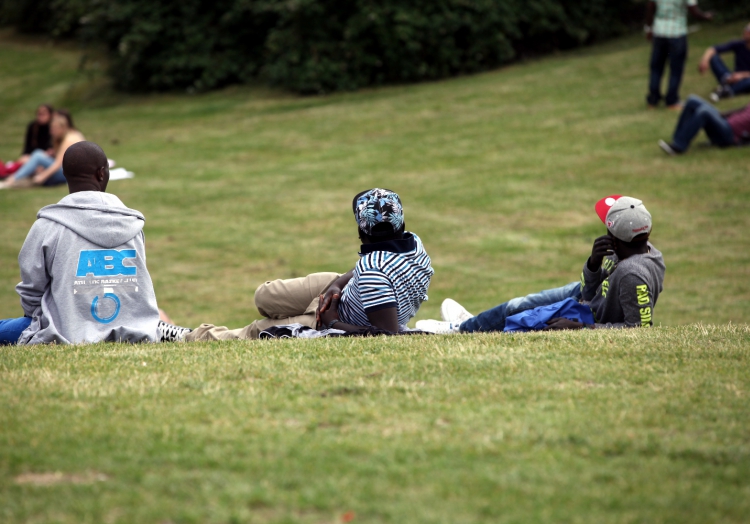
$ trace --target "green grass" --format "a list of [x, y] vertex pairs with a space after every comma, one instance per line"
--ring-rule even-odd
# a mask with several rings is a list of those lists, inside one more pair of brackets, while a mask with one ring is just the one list
[[[747, 149], [720, 150], [697, 146], [686, 157], [667, 158], [655, 143], [670, 136], [677, 114], [643, 109], [649, 48], [640, 36], [461, 79], [305, 99], [257, 87], [236, 87], [203, 95], [128, 96], [112, 92], [100, 76], [75, 73], [80, 59], [76, 47], [45, 44], [0, 32], [0, 159], [17, 156], [24, 127], [38, 102], [69, 105], [81, 130], [137, 178], [111, 183], [110, 190], [147, 216], [148, 263], [160, 303], [180, 324], [192, 326], [204, 321], [238, 327], [258, 317], [251, 294], [266, 279], [349, 269], [357, 259], [356, 227], [350, 213], [351, 196], [364, 188], [384, 185], [401, 193], [409, 228], [421, 236], [437, 270], [419, 318], [436, 317], [441, 299], [451, 296], [476, 312], [514, 296], [576, 280], [594, 238], [605, 231], [592, 210], [599, 197], [616, 192], [641, 197], [654, 216], [653, 242], [664, 252], [668, 271], [652, 331], [183, 345], [9, 348], [0, 351], [0, 522], [339, 522], [351, 510], [359, 522], [743, 522], [750, 510], [749, 410], [750, 221]], [[38, 209], [65, 196], [64, 188], [0, 193], [0, 318], [19, 316], [17, 254]], [[682, 92], [707, 95], [714, 83], [694, 70], [703, 47], [738, 34], [742, 24], [707, 28], [691, 37], [692, 52]], [[750, 101], [746, 97], [721, 104], [726, 109]]]
[[[0, 520], [7, 522], [338, 522], [346, 512], [355, 511], [357, 522], [673, 522], [678, 523], [745, 522], [750, 508], [750, 449], [748, 445], [750, 330], [746, 327], [695, 326], [642, 331], [390, 339], [143, 346], [112, 345], [4, 349], [0, 363]], [[49, 485], [19, 483], [18, 474], [59, 472], [78, 475]]]

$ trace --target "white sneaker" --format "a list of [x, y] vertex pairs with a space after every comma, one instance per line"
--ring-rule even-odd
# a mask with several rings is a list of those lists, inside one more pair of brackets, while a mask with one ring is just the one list
[[160, 342], [184, 342], [185, 336], [193, 330], [191, 329], [173, 325], [160, 320], [158, 324], [158, 333], [160, 336]]
[[475, 317], [456, 301], [449, 298], [444, 300], [441, 306], [441, 312], [442, 320], [445, 321], [460, 324], [469, 319]]
[[459, 330], [460, 324], [429, 319], [430, 320], [421, 320], [416, 322], [416, 329], [426, 332], [436, 334], [456, 334], [460, 332]]

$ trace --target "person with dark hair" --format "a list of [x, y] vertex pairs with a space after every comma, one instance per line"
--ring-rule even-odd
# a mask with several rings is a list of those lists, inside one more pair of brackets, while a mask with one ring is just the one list
[[650, 67], [649, 90], [647, 97], [647, 104], [653, 108], [657, 107], [662, 98], [661, 89], [661, 81], [668, 58], [670, 71], [665, 102], [669, 109], [680, 110], [679, 90], [688, 53], [687, 27], [688, 13], [701, 20], [711, 20], [713, 15], [700, 10], [697, 4], [697, 0], [649, 0], [647, 4], [646, 25], [644, 29], [648, 40], [652, 43], [652, 52], [650, 60]]
[[116, 196], [105, 192], [110, 178], [107, 157], [99, 146], [91, 142], [81, 141], [67, 148], [62, 163], [70, 194], [57, 203], [40, 210], [19, 254], [21, 281], [16, 287], [24, 314], [21, 318], [0, 320], [0, 345], [19, 344], [121, 342], [158, 342], [160, 316], [152, 283], [146, 265], [143, 214], [126, 207]]
[[395, 192], [385, 189], [375, 188], [360, 193], [354, 197], [352, 205], [361, 244], [360, 259], [352, 270], [342, 276], [336, 273], [316, 273], [303, 278], [269, 281], [258, 287], [255, 293], [255, 305], [264, 317], [243, 328], [231, 330], [205, 323], [190, 333], [176, 329], [171, 340], [199, 341], [209, 340], [257, 339], [262, 330], [279, 325], [299, 324], [315, 329], [335, 329], [350, 332], [372, 327], [393, 333], [406, 330], [406, 323], [415, 316], [422, 302], [427, 300], [427, 292], [433, 272], [430, 259], [417, 235], [405, 230], [404, 214], [400, 198]]
[[19, 187], [60, 185], [66, 182], [63, 166], [63, 158], [67, 149], [72, 145], [86, 139], [74, 126], [72, 117], [68, 111], [60, 109], [54, 112], [50, 126], [50, 131], [53, 141], [54, 155], [50, 156], [45, 150], [38, 149], [33, 152], [27, 162], [21, 167], [3, 183], [0, 183], [0, 189]]
[[596, 328], [623, 328], [649, 326], [653, 325], [653, 314], [658, 297], [662, 291], [665, 267], [662, 255], [649, 241], [652, 225], [651, 215], [640, 200], [625, 196], [614, 195], [600, 200], [595, 207], [598, 215], [607, 227], [607, 234], [594, 240], [591, 256], [584, 265], [580, 282], [573, 282], [565, 286], [513, 299], [475, 316], [471, 314], [454, 300], [446, 299], [441, 306], [443, 321], [431, 320], [417, 321], [416, 328], [427, 332], [444, 334], [503, 331], [511, 317], [539, 308], [543, 308], [571, 299], [588, 307], [593, 315], [594, 322], [587, 324], [560, 317], [553, 317], [546, 321], [545, 330]]
[[[715, 76], [719, 84], [710, 97], [713, 102], [717, 102], [722, 99], [732, 97], [736, 95], [750, 93], [750, 23], [744, 29], [742, 38], [734, 40], [708, 48], [704, 53], [699, 64], [699, 73], [704, 74], [709, 68]], [[720, 55], [731, 51], [734, 55], [734, 71], [729, 70]]]
[[39, 150], [47, 152], [51, 149], [52, 145], [50, 130], [50, 124], [54, 110], [52, 106], [48, 104], [42, 104], [37, 108], [35, 120], [28, 125], [21, 157], [19, 158], [19, 162], [26, 163], [34, 151]]
[[665, 153], [673, 156], [685, 153], [693, 140], [703, 129], [712, 144], [719, 147], [725, 147], [750, 144], [750, 104], [743, 108], [721, 113], [710, 103], [692, 94], [688, 99], [676, 125], [671, 142], [659, 140], [658, 144]]

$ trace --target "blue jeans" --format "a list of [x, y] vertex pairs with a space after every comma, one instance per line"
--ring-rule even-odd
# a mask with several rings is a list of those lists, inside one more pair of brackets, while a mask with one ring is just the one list
[[[45, 169], [54, 163], [54, 159], [41, 149], [36, 149], [31, 155], [28, 161], [16, 171], [14, 178], [18, 180], [34, 176], [38, 167]], [[44, 185], [49, 186], [67, 183], [61, 167], [51, 176], [45, 181]]]
[[515, 298], [479, 314], [472, 318], [463, 322], [460, 326], [460, 331], [468, 333], [475, 332], [483, 332], [502, 331], [505, 326], [506, 318], [515, 314], [541, 306], [553, 304], [569, 298], [580, 300], [581, 296], [580, 282], [573, 282], [565, 286], [540, 292], [522, 297]]
[[13, 319], [0, 320], [0, 346], [7, 345], [15, 345], [23, 332], [30, 324], [32, 319], [28, 317], [22, 317]]
[[667, 58], [669, 58], [670, 73], [667, 93], [665, 102], [669, 106], [679, 103], [679, 90], [682, 78], [688, 50], [687, 36], [674, 38], [654, 37], [650, 62], [650, 72], [649, 93], [647, 97], [648, 104], [657, 105], [661, 99], [661, 81], [666, 64]]
[[723, 85], [727, 85], [734, 95], [739, 94], [750, 93], [750, 78], [745, 79], [730, 85], [725, 83], [727, 79], [732, 73], [717, 53], [710, 59], [710, 65], [713, 73], [716, 77], [718, 82]]
[[688, 99], [683, 109], [674, 132], [672, 143], [675, 148], [682, 152], [686, 151], [694, 137], [704, 128], [712, 144], [722, 147], [736, 145], [734, 133], [728, 122], [713, 105], [697, 96], [691, 95]]

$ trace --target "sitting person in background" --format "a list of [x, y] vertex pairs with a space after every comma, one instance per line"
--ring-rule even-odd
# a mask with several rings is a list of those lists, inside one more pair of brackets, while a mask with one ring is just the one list
[[659, 139], [659, 145], [666, 154], [677, 155], [686, 152], [695, 136], [703, 129], [712, 144], [721, 147], [741, 145], [750, 142], [750, 104], [746, 107], [725, 113], [720, 113], [713, 105], [697, 96], [691, 95], [688, 99], [677, 123], [671, 143]]
[[91, 142], [78, 142], [65, 151], [63, 166], [70, 194], [57, 203], [40, 210], [19, 254], [19, 263], [22, 280], [16, 287], [24, 314], [21, 318], [0, 320], [0, 345], [57, 343], [134, 342], [158, 342], [160, 316], [152, 283], [146, 265], [143, 214], [128, 208], [115, 196], [105, 192], [109, 179], [108, 159], [99, 146]]
[[176, 327], [172, 340], [199, 341], [216, 340], [257, 339], [261, 331], [277, 325], [300, 324], [315, 329], [335, 329], [350, 332], [357, 332], [370, 327], [393, 333], [407, 330], [406, 325], [416, 314], [422, 302], [427, 300], [427, 291], [433, 272], [430, 259], [417, 235], [405, 230], [403, 209], [399, 196], [391, 190], [376, 188], [357, 194], [352, 204], [361, 242], [360, 258], [353, 270], [343, 275], [335, 273], [315, 273], [303, 278], [269, 281], [258, 287], [255, 294], [255, 305], [264, 317], [243, 328], [231, 330], [205, 323], [188, 334]]
[[651, 216], [641, 201], [630, 197], [614, 195], [600, 200], [595, 207], [597, 214], [607, 227], [607, 234], [594, 241], [591, 255], [584, 265], [580, 282], [573, 282], [565, 286], [513, 299], [475, 316], [451, 299], [446, 299], [441, 306], [443, 321], [423, 320], [416, 323], [417, 329], [438, 334], [444, 334], [503, 331], [508, 317], [540, 307], [552, 305], [570, 298], [588, 306], [595, 320], [594, 324], [585, 324], [563, 318], [552, 318], [547, 323], [546, 330], [597, 328], [623, 328], [651, 326], [656, 302], [663, 288], [665, 265], [661, 254], [649, 241], [652, 224]]
[[51, 152], [51, 140], [49, 126], [53, 111], [52, 105], [44, 104], [37, 108], [35, 120], [28, 124], [22, 153], [18, 160], [5, 163], [0, 162], [0, 179], [4, 178], [14, 173], [25, 163], [29, 160], [30, 156], [35, 150], [40, 149], [47, 152]]
[[70, 113], [63, 109], [54, 111], [50, 126], [50, 133], [53, 140], [54, 156], [50, 156], [45, 150], [38, 149], [33, 152], [27, 162], [4, 182], [0, 184], [0, 189], [15, 187], [27, 187], [31, 185], [46, 186], [64, 184], [66, 180], [63, 171], [63, 158], [66, 151], [71, 145], [85, 140], [84, 136], [75, 128]]
[[50, 124], [54, 111], [53, 107], [48, 104], [42, 104], [37, 108], [35, 120], [28, 124], [22, 154], [18, 161], [22, 164], [26, 163], [29, 159], [32, 153], [38, 149], [49, 153], [52, 148], [52, 142], [50, 132]]
[[[713, 102], [740, 94], [750, 93], [750, 23], [744, 29], [742, 38], [708, 48], [704, 53], [699, 64], [699, 70], [702, 75], [710, 68], [716, 77], [719, 84], [715, 91], [709, 96]], [[720, 55], [728, 52], [734, 52], [734, 73], [727, 67]]]

